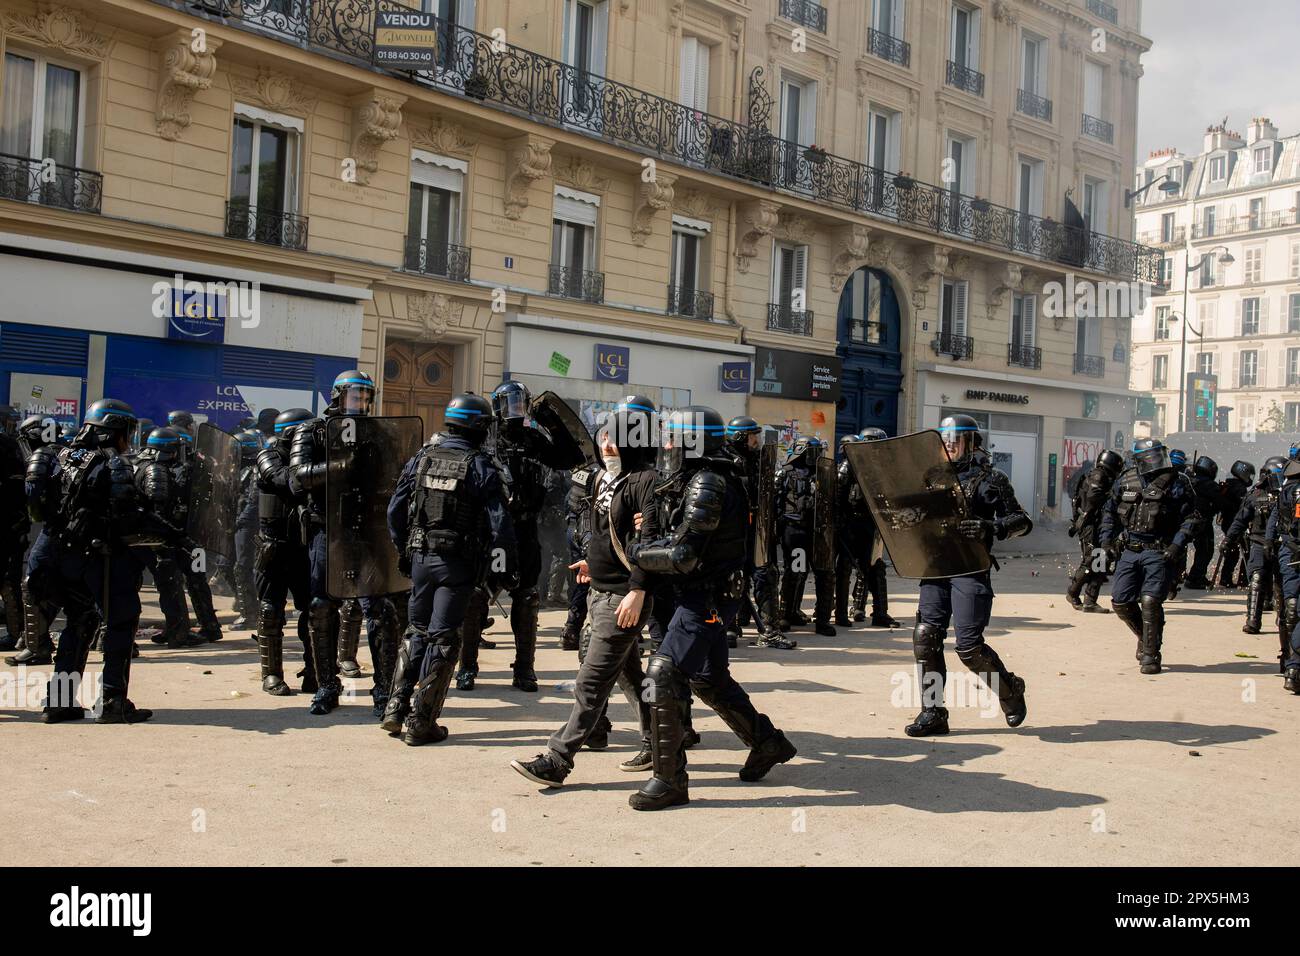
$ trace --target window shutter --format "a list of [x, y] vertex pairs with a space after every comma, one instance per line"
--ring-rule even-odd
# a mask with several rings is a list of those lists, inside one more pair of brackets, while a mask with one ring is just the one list
[[1026, 295], [1023, 301], [1022, 308], [1022, 341], [1024, 345], [1031, 348], [1035, 346], [1036, 334], [1036, 295]]
[[808, 246], [802, 245], [795, 248], [793, 258], [793, 280], [792, 290], [802, 290], [803, 303], [801, 307], [804, 311], [808, 308], [807, 271]]
[[1240, 374], [1241, 360], [1241, 351], [1233, 351], [1233, 363], [1231, 381], [1239, 388], [1241, 384]]
[[1268, 334], [1269, 330], [1268, 325], [1268, 317], [1269, 313], [1267, 297], [1261, 295], [1258, 300], [1259, 304], [1259, 326], [1261, 334]]
[[599, 76], [607, 76], [606, 63], [608, 44], [609, 0], [604, 0], [595, 4], [591, 42], [592, 46], [591, 67], [591, 72]]
[[697, 44], [697, 49], [695, 73], [695, 97], [694, 104], [697, 109], [703, 112], [708, 111], [710, 52], [710, 48], [702, 44]]
[[1268, 384], [1267, 379], [1267, 358], [1268, 352], [1264, 348], [1257, 351], [1257, 364], [1256, 381], [1259, 388], [1266, 388]]
[[891, 12], [891, 21], [887, 26], [894, 37], [901, 38], [904, 36], [904, 11], [906, 0], [894, 0]]
[[695, 100], [696, 64], [699, 46], [698, 40], [693, 37], [686, 37], [682, 39], [681, 49], [680, 72], [680, 102], [689, 107], [694, 106]]
[[1243, 304], [1242, 300], [1238, 299], [1235, 306], [1236, 314], [1236, 322], [1235, 324], [1237, 335], [1240, 336], [1244, 335], [1243, 316]]
[[953, 334], [962, 337], [966, 336], [967, 318], [967, 284], [963, 281], [953, 283], [954, 296], [953, 317]]
[[978, 10], [972, 10], [969, 16], [968, 51], [968, 64], [972, 70], [980, 71], [980, 59], [979, 55], [980, 49], [980, 14]]

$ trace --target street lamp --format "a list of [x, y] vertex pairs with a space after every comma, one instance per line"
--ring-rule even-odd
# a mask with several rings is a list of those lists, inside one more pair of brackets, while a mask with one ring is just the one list
[[1131, 207], [1133, 200], [1138, 199], [1154, 187], [1159, 186], [1159, 190], [1169, 196], [1179, 193], [1181, 188], [1181, 183], [1166, 173], [1154, 179], [1144, 187], [1136, 191], [1125, 189], [1124, 198], [1125, 209]]
[[[1183, 307], [1182, 311], [1179, 390], [1179, 431], [1187, 431], [1184, 416], [1184, 405], [1186, 390], [1186, 357], [1188, 318], [1188, 296], [1190, 275], [1197, 270], [1218, 251], [1223, 250], [1217, 261], [1224, 266], [1231, 265], [1235, 260], [1228, 250], [1227, 245], [1220, 245], [1209, 250], [1192, 263], [1189, 255], [1183, 278]], [[1195, 333], [1202, 339], [1201, 333]]]

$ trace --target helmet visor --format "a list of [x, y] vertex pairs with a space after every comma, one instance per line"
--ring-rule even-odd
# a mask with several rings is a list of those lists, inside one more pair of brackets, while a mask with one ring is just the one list
[[1163, 445], [1134, 452], [1133, 459], [1139, 473], [1146, 474], [1170, 467], [1169, 457], [1167, 449]]
[[498, 418], [505, 420], [524, 419], [528, 416], [528, 396], [522, 388], [505, 388], [500, 390], [493, 395], [493, 403], [495, 412]]
[[374, 397], [374, 390], [364, 385], [349, 385], [343, 388], [339, 396], [339, 408], [342, 414], [349, 415], [368, 415], [372, 413]]
[[938, 430], [949, 457], [954, 460], [960, 459], [970, 452], [975, 446], [975, 435], [979, 429], [973, 427], [957, 425], [941, 425]]

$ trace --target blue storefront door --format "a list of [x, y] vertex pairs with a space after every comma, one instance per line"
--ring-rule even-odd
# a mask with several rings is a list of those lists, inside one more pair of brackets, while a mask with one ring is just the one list
[[850, 276], [841, 295], [838, 313], [838, 354], [842, 360], [841, 397], [836, 416], [836, 439], [871, 426], [881, 428], [891, 435], [897, 434], [900, 390], [902, 381], [901, 310], [892, 282], [886, 273], [863, 267]]

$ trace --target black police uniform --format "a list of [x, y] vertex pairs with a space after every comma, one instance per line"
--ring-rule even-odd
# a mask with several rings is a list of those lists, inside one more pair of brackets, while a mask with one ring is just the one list
[[[949, 624], [954, 626], [956, 651], [963, 664], [996, 691], [1008, 725], [1020, 726], [1026, 714], [1024, 681], [1006, 668], [998, 653], [985, 641], [984, 632], [990, 620], [994, 595], [990, 571], [948, 578], [922, 578], [913, 638], [915, 655], [921, 675], [922, 713], [905, 731], [911, 736], [921, 736], [948, 732], [948, 711], [942, 706], [946, 669], [943, 646]], [[993, 466], [987, 452], [978, 447], [953, 463], [973, 519], [981, 524], [980, 536], [991, 553], [994, 540], [1005, 540], [1030, 533], [1033, 523], [1018, 501], [1007, 475]]]
[[314, 693], [318, 688], [308, 627], [308, 616], [311, 604], [310, 561], [299, 502], [292, 488], [288, 452], [297, 424], [311, 420], [311, 413], [303, 409], [290, 409], [281, 414], [275, 426], [276, 434], [259, 453], [255, 462], [258, 516], [254, 564], [254, 585], [258, 602], [257, 634], [264, 691], [275, 696], [287, 696], [293, 692], [283, 679], [283, 640], [287, 603], [290, 597], [298, 615], [297, 628], [304, 650], [305, 666], [301, 688], [303, 692]]
[[517, 563], [516, 540], [499, 473], [489, 456], [467, 436], [451, 431], [438, 435], [406, 464], [388, 508], [389, 533], [395, 548], [409, 558], [412, 586], [409, 600], [407, 629], [399, 647], [389, 697], [381, 725], [391, 734], [401, 733], [405, 743], [416, 745], [445, 739], [447, 731], [437, 724], [456, 665], [469, 596], [496, 562], [496, 571], [508, 585]]
[[[178, 494], [171, 459], [177, 452], [177, 445], [184, 440], [169, 429], [157, 429], [147, 440], [147, 445], [137, 456], [134, 480], [141, 503], [158, 521], [167, 523], [176, 529], [175, 537], [180, 537], [183, 527], [177, 522], [182, 509], [178, 507]], [[141, 547], [136, 549], [136, 555], [152, 577], [164, 619], [164, 630], [153, 638], [154, 642], [175, 648], [197, 646], [208, 642], [205, 636], [190, 632], [188, 613], [184, 598], [184, 580], [176, 562], [177, 549], [169, 543], [162, 547]]]
[[13, 650], [23, 638], [25, 625], [22, 599], [23, 563], [28, 548], [31, 523], [26, 506], [24, 491], [26, 464], [22, 447], [16, 438], [4, 431], [0, 431], [0, 599], [4, 604], [4, 622], [7, 629], [6, 637], [0, 640], [0, 650]]
[[1266, 539], [1270, 545], [1276, 544], [1283, 597], [1279, 636], [1280, 640], [1279, 665], [1285, 676], [1285, 689], [1300, 695], [1300, 465], [1292, 460], [1286, 468], [1286, 479], [1278, 494], [1277, 505], [1272, 511], [1266, 530]]
[[722, 422], [715, 412], [687, 408], [684, 412], [701, 416], [701, 429], [716, 428], [716, 445], [705, 435], [704, 456], [684, 459], [681, 473], [686, 479], [680, 504], [674, 509], [662, 539], [633, 542], [626, 551], [629, 561], [647, 572], [672, 578], [677, 605], [663, 640], [646, 665], [652, 720], [653, 777], [629, 802], [635, 809], [654, 810], [689, 801], [683, 712], [689, 705], [691, 692], [715, 710], [751, 751], [740, 779], [758, 780], [774, 766], [795, 756], [795, 748], [754, 705], [729, 671], [725, 625], [737, 612], [744, 585], [744, 566], [748, 534], [748, 499], [733, 461], [721, 453]]
[[1088, 612], [1103, 613], [1107, 610], [1099, 606], [1097, 602], [1101, 587], [1108, 577], [1105, 567], [1109, 562], [1108, 557], [1098, 553], [1098, 536], [1102, 515], [1122, 463], [1122, 458], [1115, 452], [1105, 452], [1106, 461], [1095, 464], [1077, 484], [1072, 500], [1073, 516], [1069, 532], [1073, 536], [1077, 537], [1081, 552], [1081, 561], [1072, 576], [1066, 597], [1074, 608]]
[[1195, 499], [1195, 507], [1200, 519], [1192, 544], [1195, 550], [1185, 582], [1186, 586], [1193, 589], [1208, 589], [1211, 585], [1207, 577], [1214, 551], [1214, 520], [1218, 514], [1221, 501], [1221, 490], [1217, 478], [1218, 466], [1213, 460], [1202, 455], [1194, 462], [1191, 477]]
[[1144, 673], [1160, 673], [1164, 620], [1163, 608], [1188, 543], [1193, 540], [1200, 522], [1191, 482], [1171, 466], [1142, 473], [1136, 465], [1125, 470], [1116, 481], [1105, 507], [1099, 538], [1100, 547], [1109, 549], [1123, 532], [1126, 542], [1112, 577], [1111, 596], [1113, 610], [1138, 638], [1137, 657]]
[[50, 629], [61, 609], [52, 599], [48, 573], [38, 569], [42, 566], [41, 556], [52, 546], [44, 524], [46, 514], [57, 505], [57, 494], [52, 475], [59, 445], [44, 441], [46, 424], [40, 416], [31, 416], [20, 425], [18, 440], [24, 464], [23, 484], [19, 491], [24, 507], [37, 533], [25, 561], [22, 589], [23, 636], [24, 648], [16, 655], [6, 658], [6, 663], [11, 666], [48, 664], [52, 662], [54, 648]]
[[816, 462], [820, 447], [819, 443], [808, 445], [808, 452], [793, 453], [776, 478], [777, 529], [783, 572], [781, 583], [781, 598], [782, 630], [799, 622], [801, 615], [800, 608], [809, 571], [813, 573], [815, 585], [814, 623], [819, 633], [835, 633], [830, 626], [834, 596], [833, 570], [813, 568], [814, 533], [820, 531], [816, 526], [816, 500], [818, 492]]
[[[568, 488], [565, 500], [565, 513], [566, 535], [571, 565], [585, 558], [591, 534], [591, 500], [587, 490], [593, 471], [600, 471], [589, 466], [583, 466], [572, 471], [568, 477]], [[571, 572], [568, 606], [568, 613], [562, 634], [562, 650], [577, 650], [582, 629], [587, 616], [587, 600], [590, 587], [589, 582], [576, 582], [576, 572]]]
[[1230, 476], [1221, 483], [1219, 501], [1217, 509], [1219, 530], [1224, 537], [1220, 545], [1219, 574], [1217, 584], [1222, 587], [1232, 587], [1244, 583], [1247, 579], [1245, 572], [1245, 555], [1237, 542], [1229, 542], [1228, 533], [1241, 506], [1253, 483], [1255, 468], [1247, 462], [1239, 461], [1233, 464]]
[[[840, 461], [837, 472], [835, 599], [835, 624], [845, 626], [865, 619], [865, 596], [870, 592], [872, 603], [871, 622], [873, 626], [896, 627], [899, 623], [889, 615], [886, 566], [883, 557], [872, 560], [879, 533], [872, 513], [847, 457]], [[855, 612], [851, 619], [849, 612], [850, 596], [853, 602]], [[856, 586], [851, 584], [855, 571], [857, 576]]]
[[255, 623], [258, 617], [254, 570], [259, 514], [256, 459], [262, 448], [260, 437], [255, 438], [256, 432], [245, 432], [240, 434], [241, 458], [238, 480], [233, 561], [231, 572], [235, 594], [235, 605], [238, 616], [232, 626], [239, 630]]
[[1224, 548], [1235, 548], [1245, 541], [1247, 545], [1246, 580], [1246, 619], [1242, 629], [1247, 634], [1260, 634], [1266, 598], [1271, 592], [1275, 597], [1273, 604], [1280, 623], [1283, 609], [1277, 597], [1281, 592], [1281, 577], [1278, 571], [1276, 538], [1270, 542], [1268, 538], [1268, 527], [1276, 508], [1280, 489], [1270, 482], [1266, 468], [1255, 486], [1244, 497], [1225, 536]]
[[[182, 546], [174, 549], [173, 557], [193, 609], [199, 632], [209, 642], [222, 640], [222, 630], [216, 614], [205, 563], [196, 561], [193, 553]], [[174, 523], [181, 528], [186, 528], [194, 471], [194, 463], [187, 453], [182, 460], [173, 463], [170, 467], [174, 489]]]

